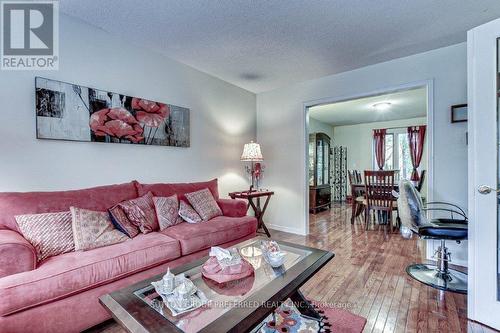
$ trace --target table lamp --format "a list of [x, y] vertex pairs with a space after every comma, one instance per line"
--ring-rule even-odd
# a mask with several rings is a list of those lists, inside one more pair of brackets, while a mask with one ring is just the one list
[[251, 166], [246, 165], [245, 169], [251, 178], [251, 185], [250, 189], [251, 191], [260, 177], [262, 170], [261, 166], [259, 162], [263, 161], [263, 158], [260, 145], [252, 141], [244, 145], [243, 151], [240, 160], [246, 162], [251, 162]]

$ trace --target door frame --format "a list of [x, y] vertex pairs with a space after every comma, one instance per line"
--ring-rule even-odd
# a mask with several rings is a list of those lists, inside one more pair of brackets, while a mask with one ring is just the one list
[[[427, 172], [427, 200], [432, 202], [434, 195], [434, 177], [433, 177], [434, 163], [434, 83], [433, 79], [418, 81], [406, 83], [351, 95], [335, 96], [314, 100], [307, 101], [303, 103], [303, 114], [305, 137], [304, 136], [305, 148], [304, 154], [305, 158], [304, 168], [305, 166], [305, 191], [304, 195], [305, 203], [305, 219], [306, 223], [305, 230], [305, 235], [309, 234], [309, 165], [308, 167], [309, 155], [308, 151], [309, 143], [309, 108], [315, 106], [334, 103], [363, 98], [381, 95], [418, 88], [425, 88], [427, 93]], [[430, 258], [433, 254], [431, 246], [426, 246], [426, 257]]]
[[[488, 130], [496, 133], [498, 139], [498, 121], [492, 125], [487, 112], [494, 103], [496, 112], [498, 112], [498, 100], [495, 90], [489, 88], [497, 86], [496, 72], [498, 71], [498, 44], [493, 48], [481, 48], [481, 59], [477, 61], [475, 51], [478, 46], [493, 39], [497, 40], [500, 36], [500, 18], [468, 31], [467, 40], [468, 88], [468, 130], [469, 134], [468, 157], [468, 211], [469, 215], [468, 238], [468, 318], [493, 327], [498, 324], [497, 314], [491, 314], [499, 308], [488, 307], [487, 302], [495, 303], [499, 302], [495, 294], [495, 299], [490, 299], [490, 295], [487, 290], [481, 290], [481, 286], [488, 285], [491, 281], [485, 282], [485, 277], [491, 276], [493, 267], [488, 263], [489, 256], [480, 252], [482, 246], [489, 248], [498, 246], [498, 235], [495, 244], [490, 243], [491, 237], [481, 237], [485, 232], [489, 234], [488, 229], [480, 228], [483, 222], [479, 221], [478, 215], [481, 207], [478, 207], [478, 197], [477, 186], [485, 184], [492, 186], [498, 186], [498, 149], [497, 145], [476, 147], [476, 142], [482, 142], [478, 138], [483, 132], [485, 126], [494, 126]], [[479, 150], [484, 155], [493, 155], [496, 162], [495, 170], [491, 170], [489, 165], [483, 163], [477, 164]], [[495, 223], [498, 229], [498, 207], [496, 195], [492, 193], [486, 196], [481, 196], [481, 201], [490, 200], [489, 204], [496, 206]], [[498, 274], [498, 254], [496, 252], [494, 270]], [[486, 58], [492, 60], [496, 64], [495, 73], [491, 67], [492, 63], [484, 60]], [[489, 184], [491, 174], [495, 172], [495, 179], [493, 184]], [[481, 98], [474, 98], [479, 95], [481, 91]], [[480, 271], [479, 266], [484, 267]], [[484, 271], [485, 266], [488, 270]]]

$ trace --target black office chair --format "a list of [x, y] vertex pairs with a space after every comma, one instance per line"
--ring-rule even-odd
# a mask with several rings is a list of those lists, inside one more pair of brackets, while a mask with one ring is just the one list
[[[409, 238], [415, 234], [424, 239], [429, 239], [440, 240], [441, 244], [436, 252], [437, 258], [437, 265], [423, 264], [415, 264], [411, 265], [406, 268], [407, 273], [415, 279], [425, 284], [438, 289], [466, 294], [467, 292], [467, 274], [447, 267], [451, 257], [445, 244], [446, 240], [452, 240], [458, 243], [468, 238], [468, 232], [467, 217], [464, 211], [457, 206], [443, 202], [431, 202], [427, 204], [430, 208], [424, 207], [421, 197], [412, 182], [405, 180], [400, 182], [399, 189], [398, 207], [402, 225], [401, 230], [402, 237]], [[429, 221], [426, 217], [426, 212], [430, 210], [446, 212], [450, 214], [450, 218], [438, 218]]]

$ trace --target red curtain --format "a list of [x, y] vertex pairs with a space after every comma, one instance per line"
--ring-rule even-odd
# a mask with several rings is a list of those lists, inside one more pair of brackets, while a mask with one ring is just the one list
[[375, 149], [375, 155], [377, 164], [380, 170], [384, 170], [383, 169], [385, 162], [385, 143], [386, 129], [375, 129], [373, 132], [374, 141]]
[[417, 169], [419, 167], [423, 153], [423, 149], [425, 138], [426, 128], [425, 124], [421, 126], [416, 126], [408, 127], [408, 138], [409, 142], [410, 154], [412, 162], [413, 169], [411, 177], [411, 181], [419, 181], [420, 179]]

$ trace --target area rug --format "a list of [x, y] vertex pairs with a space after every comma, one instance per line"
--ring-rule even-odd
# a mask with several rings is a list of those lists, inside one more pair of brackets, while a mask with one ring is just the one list
[[301, 315], [291, 301], [287, 301], [265, 319], [262, 324], [252, 331], [258, 333], [341, 333], [361, 333], [366, 323], [366, 319], [339, 308], [327, 307], [318, 302], [311, 302], [321, 317], [320, 319], [311, 318]]

